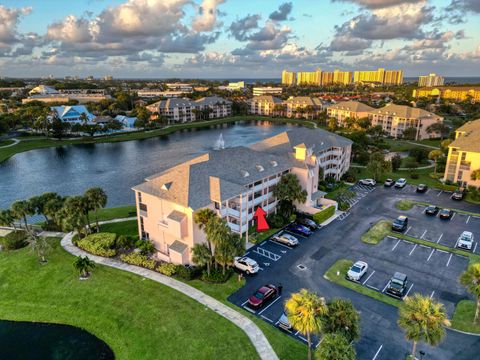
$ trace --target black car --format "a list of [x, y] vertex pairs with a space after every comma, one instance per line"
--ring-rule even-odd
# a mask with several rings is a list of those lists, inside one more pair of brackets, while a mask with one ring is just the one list
[[424, 184], [418, 184], [416, 188], [416, 192], [420, 193], [424, 193], [428, 190], [428, 186]]
[[396, 272], [395, 272], [394, 276], [391, 278], [387, 286], [386, 291], [387, 294], [398, 298], [403, 298], [407, 290], [408, 281], [407, 277], [408, 276], [402, 273]]
[[392, 230], [400, 232], [404, 232], [407, 227], [408, 223], [408, 219], [407, 217], [402, 215], [403, 216], [399, 216], [396, 220], [393, 221], [392, 226]]
[[435, 216], [439, 213], [440, 209], [439, 207], [433, 205], [429, 205], [425, 210], [425, 213], [426, 215]]
[[442, 219], [447, 219], [445, 220], [451, 219], [454, 213], [451, 209], [442, 209], [439, 213], [439, 218]]
[[390, 179], [386, 179], [384, 183], [384, 186], [387, 187], [392, 187], [395, 183], [395, 181], [394, 180], [389, 178]]
[[313, 220], [306, 217], [298, 217], [296, 220], [297, 223], [304, 226], [308, 228], [312, 231], [314, 231], [318, 229], [318, 224], [314, 221]]
[[457, 188], [453, 193], [451, 197], [454, 200], [461, 200], [465, 197], [466, 193], [466, 190], [463, 188]]

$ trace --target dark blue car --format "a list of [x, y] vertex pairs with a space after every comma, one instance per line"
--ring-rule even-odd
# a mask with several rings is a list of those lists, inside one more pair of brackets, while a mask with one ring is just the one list
[[300, 235], [306, 237], [310, 236], [313, 232], [311, 230], [301, 224], [293, 223], [289, 225], [284, 229], [292, 233]]

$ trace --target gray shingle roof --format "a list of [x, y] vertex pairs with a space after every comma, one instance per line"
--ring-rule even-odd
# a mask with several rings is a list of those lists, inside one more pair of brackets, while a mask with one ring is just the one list
[[188, 247], [187, 245], [178, 240], [176, 240], [169, 246], [169, 250], [174, 251], [178, 253], [183, 254], [184, 252]]

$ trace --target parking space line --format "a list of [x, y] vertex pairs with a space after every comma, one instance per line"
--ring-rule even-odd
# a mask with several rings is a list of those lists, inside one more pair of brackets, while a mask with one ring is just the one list
[[250, 307], [244, 306], [243, 305], [243, 309], [244, 309], [252, 313], [252, 314], [256, 314], [255, 310], [251, 309]]
[[443, 192], [442, 189], [437, 195], [438, 198]]
[[456, 254], [455, 255], [455, 256], [465, 259], [469, 259], [469, 257], [467, 256]]
[[305, 342], [308, 342], [308, 340], [302, 336], [299, 335], [298, 337]]
[[243, 255], [246, 256], [250, 253], [248, 252], [247, 252]]
[[408, 296], [408, 295], [410, 292], [414, 284], [412, 283], [405, 296], [405, 297]]
[[365, 285], [366, 283], [371, 277], [375, 272], [375, 269], [367, 278], [362, 284]]
[[292, 248], [288, 246], [272, 240], [267, 240], [270, 242], [276, 245], [278, 245], [286, 248], [291, 250]]
[[455, 249], [457, 247], [459, 240], [458, 238], [457, 240], [454, 247]]
[[273, 301], [258, 314], [260, 315], [264, 312], [275, 303], [280, 299], [281, 299], [281, 296], [280, 296]]
[[428, 194], [429, 193], [431, 189], [428, 189], [425, 194]]
[[420, 239], [423, 239], [425, 235], [427, 232], [427, 231], [426, 229], [422, 235], [421, 235]]
[[413, 226], [409, 226], [405, 233], [406, 236], [407, 234], [410, 230], [412, 227]]
[[372, 360], [376, 360], [376, 359], [383, 347], [383, 343], [378, 349], [373, 358], [372, 359]]
[[297, 336], [295, 335], [299, 335], [297, 334], [301, 331], [298, 330], [294, 335]]
[[414, 246], [409, 254], [410, 257], [416, 248], [417, 246], [417, 245], [416, 243], [415, 246]]
[[366, 284], [366, 286], [374, 290], [379, 291], [379, 288], [377, 288], [368, 284]]
[[436, 251], [444, 253], [447, 253], [448, 255], [448, 251], [443, 250], [439, 249], [436, 249]]
[[451, 220], [453, 220], [456, 214], [455, 211], [452, 216]]
[[474, 245], [473, 253], [475, 253], [477, 246], [477, 244], [479, 243], [475, 242], [475, 247]]
[[318, 347], [322, 342], [324, 339], [324, 337], [322, 337], [319, 342], [315, 345], [315, 348], [319, 348]]
[[435, 249], [432, 249], [432, 251], [429, 256], [427, 260], [427, 263], [429, 261], [435, 251]]
[[471, 216], [468, 216], [467, 221], [466, 219], [466, 224], [468, 224], [470, 220]]
[[384, 288], [383, 288], [382, 292], [383, 294], [390, 283], [390, 281], [388, 281]]
[[430, 299], [432, 299], [435, 293], [435, 290], [433, 290], [430, 296]]
[[241, 306], [243, 307], [248, 301], [248, 299], [242, 303]]
[[450, 262], [453, 255], [453, 253], [451, 253], [446, 265], [446, 267], [448, 267]]
[[262, 318], [271, 323], [273, 323], [273, 320], [270, 319], [265, 316], [261, 315]]
[[394, 251], [396, 247], [397, 247], [401, 240], [399, 238], [396, 244], [395, 244], [391, 251]]
[[443, 236], [443, 232], [439, 237], [436, 243], [439, 243]]
[[432, 247], [424, 245], [420, 244], [419, 245], [420, 247], [429, 249]]

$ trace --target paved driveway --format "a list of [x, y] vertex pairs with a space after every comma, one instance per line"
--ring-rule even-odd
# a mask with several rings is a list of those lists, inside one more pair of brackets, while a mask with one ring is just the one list
[[[259, 274], [249, 277], [245, 286], [228, 299], [238, 306], [244, 306], [248, 296], [263, 284], [283, 284], [282, 296], [266, 307], [256, 312], [258, 316], [275, 327], [282, 313], [284, 301], [293, 292], [305, 287], [329, 299], [336, 297], [350, 298], [361, 315], [361, 337], [356, 346], [358, 359], [402, 359], [411, 348], [411, 344], [405, 340], [403, 332], [397, 325], [397, 309], [391, 306], [330, 282], [323, 278], [324, 273], [339, 259], [346, 258], [353, 260], [361, 259], [368, 262], [372, 270], [361, 280], [368, 280], [365, 284], [382, 291], [391, 275], [396, 271], [404, 272], [409, 278], [411, 287], [410, 294], [417, 292], [436, 298], [445, 304], [449, 315], [453, 313], [455, 302], [470, 297], [458, 282], [458, 276], [466, 268], [467, 262], [465, 258], [393, 238], [386, 238], [379, 245], [370, 246], [361, 242], [360, 237], [373, 224], [381, 218], [393, 219], [401, 213], [393, 207], [399, 199], [409, 198], [435, 204], [441, 207], [451, 207], [480, 213], [480, 207], [451, 200], [448, 193], [430, 190], [427, 194], [416, 194], [414, 187], [408, 186], [402, 190], [378, 187], [372, 192], [364, 192], [350, 212], [349, 216], [333, 222], [307, 239], [301, 237], [299, 247], [291, 249], [274, 243], [268, 242], [249, 250], [248, 256], [255, 258], [263, 269]], [[467, 218], [457, 215], [454, 219], [446, 223], [437, 218], [429, 218], [424, 215], [420, 206], [406, 213], [412, 220], [412, 234], [421, 235], [427, 230], [423, 238], [437, 241], [442, 232], [445, 243], [461, 230], [469, 226], [480, 237], [480, 228], [472, 217], [467, 224]], [[419, 348], [428, 354], [423, 359], [472, 359], [477, 357], [480, 346], [480, 338], [461, 334], [448, 330], [446, 339], [436, 349], [420, 343]], [[300, 341], [304, 341], [298, 334], [292, 333]]]

